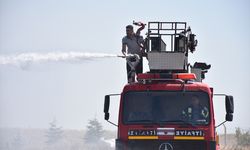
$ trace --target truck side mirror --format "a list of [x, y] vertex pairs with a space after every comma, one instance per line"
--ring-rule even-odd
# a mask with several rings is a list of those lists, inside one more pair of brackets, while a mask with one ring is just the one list
[[226, 98], [226, 111], [227, 115], [229, 113], [234, 113], [234, 105], [233, 96], [226, 95], [228, 96], [224, 97]]
[[233, 96], [228, 95], [224, 98], [226, 99], [225, 103], [226, 109], [226, 121], [232, 121], [233, 120], [234, 106]]
[[229, 113], [230, 114], [226, 114], [226, 116], [225, 120], [228, 121], [232, 121], [233, 119], [233, 114]]
[[104, 116], [105, 120], [109, 120], [109, 112], [110, 100], [110, 96], [108, 95], [105, 96], [104, 104], [104, 108], [105, 118]]

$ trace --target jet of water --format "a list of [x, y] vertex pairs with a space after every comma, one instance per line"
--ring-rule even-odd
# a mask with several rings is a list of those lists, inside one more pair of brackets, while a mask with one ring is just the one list
[[47, 53], [24, 53], [13, 55], [0, 55], [0, 65], [18, 65], [36, 63], [49, 62], [74, 61], [78, 61], [91, 60], [99, 58], [116, 57], [121, 57], [121, 56], [114, 54], [98, 53], [78, 52], [51, 52]]

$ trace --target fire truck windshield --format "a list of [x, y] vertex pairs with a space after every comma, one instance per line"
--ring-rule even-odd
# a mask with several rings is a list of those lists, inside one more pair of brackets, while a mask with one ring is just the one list
[[124, 94], [123, 101], [123, 120], [124, 124], [179, 124], [202, 125], [207, 125], [210, 119], [209, 106], [209, 98], [207, 93], [203, 92], [184, 92], [180, 91], [176, 92], [162, 91], [139, 91], [135, 92], [128, 92]]

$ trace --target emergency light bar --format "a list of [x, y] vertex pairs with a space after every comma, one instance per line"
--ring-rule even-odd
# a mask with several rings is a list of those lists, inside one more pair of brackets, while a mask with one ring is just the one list
[[173, 79], [177, 79], [188, 80], [195, 80], [196, 79], [196, 75], [193, 73], [176, 73], [174, 74], [173, 75]]
[[175, 73], [171, 74], [167, 73], [148, 73], [144, 74], [138, 74], [137, 79], [138, 81], [145, 80], [159, 80], [163, 79], [161, 80], [170, 79], [174, 79], [189, 80], [194, 80], [196, 79], [196, 75], [193, 73]]

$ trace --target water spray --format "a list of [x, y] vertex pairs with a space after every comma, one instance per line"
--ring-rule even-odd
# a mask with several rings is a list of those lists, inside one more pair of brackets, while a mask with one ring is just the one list
[[30, 64], [35, 63], [54, 62], [64, 62], [79, 61], [83, 61], [96, 59], [105, 58], [113, 58], [117, 57], [124, 58], [126, 57], [123, 55], [112, 54], [102, 53], [98, 53], [78, 52], [50, 52], [48, 53], [24, 53], [12, 55], [0, 55], [0, 65], [15, 65]]

